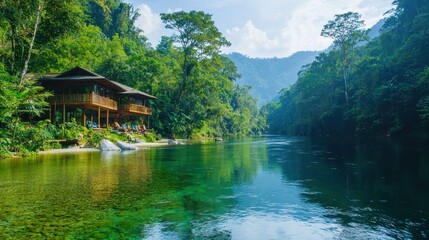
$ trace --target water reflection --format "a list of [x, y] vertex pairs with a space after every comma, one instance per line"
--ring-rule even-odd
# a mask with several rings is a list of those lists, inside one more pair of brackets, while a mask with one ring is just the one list
[[340, 239], [425, 239], [428, 235], [429, 165], [424, 145], [380, 140], [372, 141], [293, 138], [267, 136], [255, 138], [235, 139], [221, 143], [167, 147], [136, 151], [108, 153], [91, 152], [75, 154], [46, 155], [28, 159], [16, 159], [0, 161], [0, 239], [44, 239], [48, 238], [95, 239]]
[[[281, 167], [283, 175], [288, 181], [299, 182], [308, 190], [302, 192], [302, 196], [310, 202], [319, 204], [329, 211], [324, 215], [330, 219], [338, 220], [341, 225], [359, 232], [374, 231], [384, 238], [404, 239], [413, 238], [426, 238], [429, 232], [427, 222], [429, 210], [427, 203], [428, 199], [427, 193], [429, 189], [428, 172], [425, 172], [429, 165], [426, 152], [419, 146], [422, 142], [394, 142], [384, 139], [380, 140], [350, 141], [339, 141], [335, 139], [303, 139], [302, 141], [283, 149], [271, 149], [269, 158], [272, 163]], [[351, 239], [355, 237], [348, 232], [346, 236]]]

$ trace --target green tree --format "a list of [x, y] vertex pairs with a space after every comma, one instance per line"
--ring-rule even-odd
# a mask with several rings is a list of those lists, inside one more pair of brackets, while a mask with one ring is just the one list
[[92, 25], [83, 27], [77, 34], [65, 36], [54, 42], [44, 45], [40, 48], [39, 52], [35, 54], [33, 71], [45, 73], [48, 72], [60, 72], [65, 71], [76, 66], [80, 66], [92, 70], [98, 67], [103, 61], [111, 56], [111, 49], [112, 45], [109, 39], [106, 38], [98, 27]]
[[183, 11], [179, 12], [165, 14], [161, 14], [161, 18], [166, 25], [166, 28], [174, 30], [178, 32], [178, 34], [173, 35], [172, 39], [181, 46], [183, 61], [182, 66], [182, 77], [180, 86], [176, 98], [176, 103], [178, 107], [182, 97], [188, 86], [190, 77], [194, 68], [197, 66], [197, 62], [205, 58], [209, 58], [220, 53], [221, 47], [228, 46], [231, 44], [224, 38], [215, 25], [210, 15], [203, 12], [192, 11], [188, 13]]
[[[307, 66], [302, 70], [296, 83], [288, 90], [281, 92], [280, 103], [267, 106], [268, 112], [268, 123], [272, 126], [271, 130], [283, 133], [303, 135], [329, 135], [348, 136], [356, 134], [361, 135], [374, 135], [389, 136], [411, 134], [429, 135], [428, 121], [429, 77], [428, 71], [429, 61], [429, 48], [427, 44], [429, 37], [428, 27], [429, 23], [429, 2], [425, 1], [405, 0], [394, 1], [396, 8], [391, 16], [386, 20], [379, 37], [372, 40], [366, 44], [359, 44], [355, 46], [362, 35], [363, 31], [359, 30], [360, 23], [354, 24], [341, 24], [340, 17], [326, 25], [322, 33], [337, 40], [335, 49], [329, 53], [319, 55], [313, 63]], [[349, 101], [346, 105], [342, 92], [344, 88], [344, 77]], [[356, 13], [347, 17], [359, 22]], [[346, 26], [350, 27], [351, 31], [339, 31]], [[344, 52], [340, 49], [347, 49], [348, 57], [344, 57]], [[350, 40], [347, 38], [350, 34], [354, 37]], [[353, 29], [358, 29], [356, 33]]]
[[34, 26], [35, 21], [34, 18], [40, 16], [41, 6], [41, 2], [36, 0], [20, 1], [4, 0], [0, 6], [0, 17], [7, 23], [6, 26], [10, 36], [9, 43], [10, 55], [8, 56], [7, 63], [9, 67], [9, 73], [12, 75], [17, 75], [24, 61], [23, 57], [28, 47], [29, 38], [27, 38], [27, 34]]
[[[174, 100], [175, 110], [172, 114], [172, 121], [182, 125], [183, 128], [189, 133], [192, 123], [196, 123], [205, 118], [204, 112], [200, 110], [205, 102], [199, 97], [204, 98], [203, 88], [198, 88], [205, 86], [210, 81], [204, 81], [204, 76], [210, 76], [198, 68], [203, 66], [209, 66], [208, 62], [219, 55], [221, 47], [230, 45], [230, 43], [224, 38], [215, 25], [210, 15], [203, 12], [192, 11], [188, 12], [181, 11], [173, 13], [161, 14], [161, 18], [166, 25], [166, 28], [174, 30], [178, 32], [172, 36], [172, 40], [180, 45], [181, 69], [181, 74], [175, 94]], [[194, 115], [189, 115], [190, 111], [191, 109]], [[186, 94], [186, 101], [183, 100]], [[184, 122], [189, 122], [189, 124], [184, 124]], [[177, 126], [172, 128], [177, 130]]]
[[334, 39], [334, 46], [340, 50], [342, 59], [339, 66], [342, 70], [342, 76], [344, 83], [344, 92], [347, 106], [349, 103], [349, 88], [348, 84], [351, 64], [353, 59], [353, 47], [360, 42], [365, 39], [366, 33], [363, 29], [365, 21], [361, 20], [361, 15], [357, 13], [353, 12], [349, 12], [343, 14], [335, 15], [335, 19], [328, 22], [323, 28], [321, 34], [322, 36], [327, 37]]
[[126, 38], [131, 39], [138, 42], [146, 42], [147, 38], [141, 35], [142, 31], [135, 26], [135, 22], [139, 16], [139, 13], [134, 8], [131, 4], [123, 2], [122, 0], [110, 0], [106, 1], [84, 0], [80, 0], [85, 3], [86, 9], [88, 15], [87, 22], [92, 25], [98, 26], [102, 31], [108, 38], [113, 38], [116, 34], [122, 38]]
[[161, 40], [157, 47], [156, 48], [157, 52], [163, 55], [170, 54], [173, 48], [173, 39], [169, 37], [163, 36], [162, 36]]
[[[21, 117], [24, 116], [31, 119], [42, 114], [48, 105], [48, 104], [45, 100], [52, 95], [48, 92], [44, 92], [42, 87], [29, 80], [24, 81], [21, 85], [18, 86], [14, 83], [15, 77], [4, 75], [6, 74], [0, 74], [3, 79], [0, 82], [0, 100], [3, 104], [0, 104], [0, 124], [1, 128], [0, 135], [2, 139], [1, 143], [6, 147], [7, 151], [12, 152], [19, 152], [26, 149], [20, 149], [23, 143], [23, 139], [30, 142], [32, 138], [37, 136], [26, 136], [25, 134], [32, 129], [23, 125]], [[0, 155], [2, 151], [0, 148]]]
[[4, 25], [10, 38], [6, 44], [11, 52], [7, 54], [3, 53], [1, 56], [8, 67], [8, 72], [12, 75], [19, 75], [19, 84], [22, 84], [29, 67], [31, 57], [33, 53], [33, 48], [38, 49], [38, 44], [43, 44], [53, 40], [67, 33], [75, 31], [80, 25], [82, 17], [83, 18], [81, 9], [77, 0], [72, 0], [65, 3], [58, 0], [38, 0], [16, 1], [4, 0], [0, 6], [0, 22], [8, 23]]

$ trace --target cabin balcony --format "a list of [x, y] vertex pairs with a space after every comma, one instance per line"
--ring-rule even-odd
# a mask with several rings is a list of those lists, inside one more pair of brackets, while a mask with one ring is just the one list
[[49, 100], [50, 104], [54, 104], [77, 105], [90, 105], [104, 108], [112, 110], [117, 110], [118, 106], [117, 102], [111, 99], [104, 97], [98, 95], [93, 93], [89, 93], [87, 94], [66, 94], [56, 95]]
[[144, 106], [130, 103], [126, 103], [128, 104], [123, 104], [119, 105], [119, 110], [120, 110], [133, 113], [147, 115], [152, 115], [152, 109]]

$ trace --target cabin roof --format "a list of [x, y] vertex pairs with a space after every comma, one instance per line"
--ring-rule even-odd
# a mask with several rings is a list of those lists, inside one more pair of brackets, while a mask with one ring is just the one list
[[146, 97], [152, 99], [156, 99], [158, 98], [154, 96], [144, 92], [138, 90], [125, 85], [118, 82], [112, 81], [113, 82], [122, 88], [126, 89], [125, 90], [124, 92], [120, 92], [119, 94], [124, 95], [138, 95]]
[[77, 78], [81, 77], [83, 78], [87, 77], [94, 78], [106, 78], [102, 76], [92, 72], [84, 68], [77, 66], [76, 67], [57, 76], [54, 78]]
[[66, 81], [95, 81], [100, 84], [104, 85], [113, 89], [117, 90], [119, 94], [126, 95], [137, 95], [152, 99], [158, 99], [154, 96], [149, 94], [130, 87], [115, 81], [110, 80], [105, 77], [98, 74], [92, 72], [84, 68], [78, 66], [57, 76], [44, 76], [39, 80], [43, 82]]
[[78, 66], [74, 68], [59, 75], [55, 76], [45, 76], [40, 79], [41, 82], [55, 82], [59, 81], [78, 82], [94, 81], [99, 84], [112, 89], [120, 92], [125, 91], [127, 91], [125, 89], [119, 86], [112, 81], [103, 76], [99, 75], [81, 67]]

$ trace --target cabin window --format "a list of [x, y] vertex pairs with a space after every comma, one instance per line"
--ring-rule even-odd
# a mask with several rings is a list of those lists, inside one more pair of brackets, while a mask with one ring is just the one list
[[104, 95], [105, 89], [103, 87], [96, 85], [94, 85], [94, 93], [97, 95], [102, 96], [104, 97], [105, 93]]
[[84, 89], [84, 93], [87, 94], [91, 93], [91, 89], [90, 86], [85, 86]]
[[71, 94], [83, 94], [81, 93], [85, 92], [85, 87], [83, 86], [74, 86], [67, 89], [69, 90], [68, 93]]
[[121, 97], [119, 101], [121, 105], [122, 104], [127, 104], [129, 101], [127, 97]]

